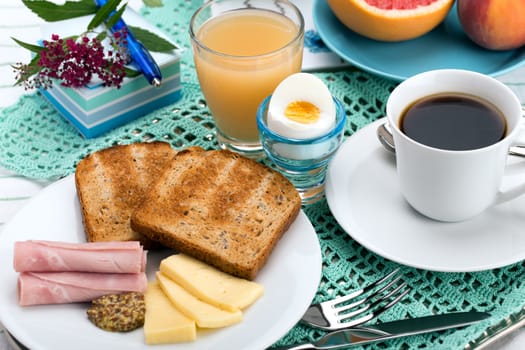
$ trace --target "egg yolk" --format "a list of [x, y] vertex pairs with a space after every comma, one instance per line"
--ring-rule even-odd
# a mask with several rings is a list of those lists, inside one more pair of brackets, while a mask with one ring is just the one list
[[287, 105], [285, 109], [284, 114], [287, 118], [293, 121], [304, 124], [310, 124], [315, 122], [319, 119], [320, 115], [320, 111], [318, 107], [309, 102], [305, 101], [293, 101]]

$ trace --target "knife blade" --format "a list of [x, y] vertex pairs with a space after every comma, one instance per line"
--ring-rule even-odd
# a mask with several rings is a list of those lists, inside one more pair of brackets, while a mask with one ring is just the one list
[[325, 350], [333, 350], [356, 345], [361, 345], [401, 337], [408, 336], [461, 327], [473, 324], [490, 317], [490, 313], [474, 311], [458, 312], [427, 316], [393, 321], [364, 326], [353, 327], [328, 333], [318, 340], [310, 344], [304, 344], [274, 348], [274, 350], [310, 349]]

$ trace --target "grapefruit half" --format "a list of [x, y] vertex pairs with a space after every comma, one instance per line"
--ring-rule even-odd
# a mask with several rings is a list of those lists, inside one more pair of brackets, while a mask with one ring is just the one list
[[454, 0], [327, 0], [329, 6], [336, 16], [345, 26], [359, 34], [375, 40], [392, 42], [412, 39], [425, 34], [433, 29], [444, 20], [453, 4]]

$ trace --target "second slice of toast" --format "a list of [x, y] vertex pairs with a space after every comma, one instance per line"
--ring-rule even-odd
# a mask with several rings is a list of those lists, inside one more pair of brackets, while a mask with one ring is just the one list
[[201, 152], [189, 151], [182, 151], [172, 160], [149, 193], [147, 197], [132, 215], [131, 224], [133, 228], [151, 239], [212, 265], [227, 273], [240, 277], [253, 280], [268, 258], [278, 241], [298, 215], [301, 207], [301, 200], [294, 186], [281, 174], [259, 163], [228, 151], [217, 150]]

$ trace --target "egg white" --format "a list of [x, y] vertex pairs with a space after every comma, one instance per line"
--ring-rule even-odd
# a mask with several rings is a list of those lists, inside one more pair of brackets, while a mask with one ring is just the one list
[[[307, 73], [296, 73], [283, 80], [278, 86], [273, 93], [268, 106], [267, 124], [269, 129], [283, 137], [298, 139], [308, 139], [321, 136], [333, 128], [335, 124], [335, 105], [331, 94], [329, 90], [322, 80], [311, 74]], [[289, 103], [303, 101], [311, 103], [319, 109], [319, 117], [316, 121], [309, 123], [303, 123], [292, 120], [285, 116], [285, 110]]]

